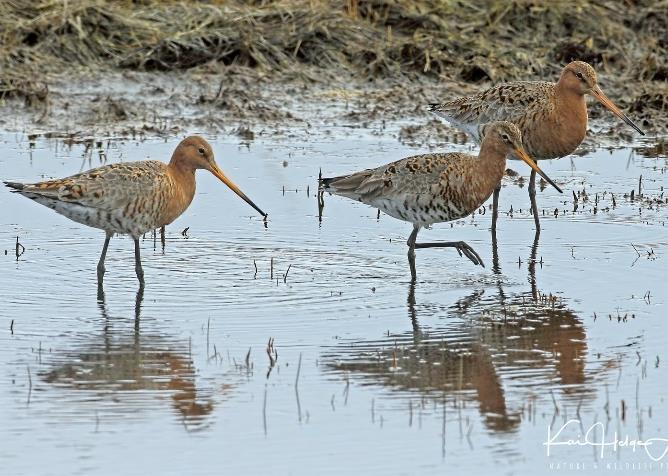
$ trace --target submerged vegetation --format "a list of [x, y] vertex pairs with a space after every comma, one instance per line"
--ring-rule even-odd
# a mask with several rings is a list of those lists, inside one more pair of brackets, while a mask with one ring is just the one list
[[87, 72], [132, 71], [208, 72], [237, 71], [250, 78], [272, 77], [326, 84], [334, 79], [363, 83], [389, 81], [408, 84], [417, 79], [428, 84], [473, 84], [535, 78], [554, 79], [564, 64], [574, 58], [591, 62], [602, 76], [605, 89], [615, 95], [617, 101], [640, 117], [649, 118], [668, 106], [668, 3], [664, 0], [611, 1], [601, 0], [567, 0], [552, 2], [519, 0], [471, 2], [447, 0], [275, 0], [194, 2], [70, 0], [35, 0], [30, 2], [7, 0], [0, 3], [0, 97], [24, 97], [32, 106], [46, 100], [52, 78], [82, 70]]

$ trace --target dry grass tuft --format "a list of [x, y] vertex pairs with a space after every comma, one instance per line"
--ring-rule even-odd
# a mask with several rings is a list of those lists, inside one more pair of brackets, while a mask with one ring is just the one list
[[43, 100], [48, 92], [48, 75], [75, 67], [172, 71], [192, 68], [212, 62], [245, 67], [264, 75], [273, 73], [318, 80], [348, 74], [367, 79], [430, 77], [469, 82], [501, 81], [540, 77], [552, 78], [563, 64], [575, 58], [593, 62], [615, 89], [631, 95], [625, 102], [634, 102], [634, 84], [642, 81], [644, 93], [651, 94], [668, 76], [668, 3], [664, 0], [627, 0], [624, 9], [614, 0], [567, 0], [552, 2], [522, 0], [470, 2], [447, 0], [275, 0], [194, 2], [70, 0], [37, 0], [30, 2], [7, 0], [0, 3], [0, 96], [22, 96], [32, 101]]

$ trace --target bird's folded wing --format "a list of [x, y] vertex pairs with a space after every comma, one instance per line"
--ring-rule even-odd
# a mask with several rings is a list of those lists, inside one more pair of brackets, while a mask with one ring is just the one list
[[450, 153], [446, 154], [428, 154], [410, 157], [373, 169], [369, 169], [346, 176], [331, 179], [326, 188], [334, 193], [367, 203], [379, 198], [390, 198], [395, 195], [407, 196], [432, 193], [433, 187], [438, 186], [445, 175], [456, 174], [457, 169], [456, 164], [463, 160], [467, 160], [467, 154]]
[[499, 84], [479, 94], [458, 99], [443, 103], [434, 103], [429, 106], [430, 111], [452, 123], [457, 127], [463, 127], [465, 131], [471, 135], [477, 140], [476, 134], [477, 126], [491, 122], [504, 120], [513, 122], [526, 113], [527, 107], [532, 103], [539, 101], [550, 94], [554, 87], [554, 83], [544, 82], [515, 82]]
[[160, 188], [163, 181], [168, 180], [167, 176], [161, 168], [164, 164], [159, 162], [152, 164], [148, 161], [143, 162], [114, 164], [90, 170], [70, 177], [31, 184], [26, 184], [20, 192], [24, 194], [33, 194], [65, 202], [77, 203], [84, 206], [110, 210], [124, 207], [136, 196], [151, 196], [152, 192]]

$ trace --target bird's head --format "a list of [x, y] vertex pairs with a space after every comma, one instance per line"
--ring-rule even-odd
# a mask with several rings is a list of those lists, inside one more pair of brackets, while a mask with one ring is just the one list
[[558, 83], [562, 86], [581, 95], [589, 94], [599, 101], [601, 104], [639, 133], [644, 136], [646, 134], [625, 114], [605, 95], [598, 84], [596, 72], [592, 66], [585, 62], [581, 61], [572, 61], [563, 70]]
[[170, 163], [183, 168], [194, 171], [198, 169], [208, 170], [257, 211], [264, 217], [268, 216], [234, 184], [222, 171], [216, 163], [211, 145], [204, 138], [197, 136], [189, 136], [180, 142], [174, 152]]
[[562, 191], [537, 165], [528, 155], [525, 151], [522, 142], [522, 135], [520, 130], [515, 124], [505, 121], [499, 121], [484, 125], [481, 131], [482, 142], [486, 147], [490, 146], [499, 151], [503, 152], [505, 156], [513, 155], [526, 163], [544, 179], [558, 191], [562, 194]]

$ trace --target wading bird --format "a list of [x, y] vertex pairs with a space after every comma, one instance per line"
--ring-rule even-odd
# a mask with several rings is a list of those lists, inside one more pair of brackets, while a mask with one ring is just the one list
[[451, 247], [468, 258], [476, 265], [484, 265], [479, 255], [465, 242], [416, 243], [417, 234], [422, 227], [427, 227], [435, 223], [446, 222], [466, 217], [480, 207], [489, 197], [502, 179], [506, 164], [506, 156], [512, 154], [525, 162], [560, 192], [560, 188], [528, 157], [522, 146], [521, 131], [511, 122], [494, 122], [480, 127], [478, 133], [482, 140], [478, 156], [461, 153], [435, 153], [410, 157], [373, 169], [364, 170], [350, 175], [321, 179], [321, 189], [376, 207], [392, 217], [412, 223], [414, 228], [407, 242], [412, 278], [416, 278], [415, 263], [415, 248]]
[[[499, 84], [479, 94], [440, 104], [431, 104], [428, 109], [465, 132], [476, 141], [480, 143], [479, 125], [494, 121], [510, 121], [517, 125], [522, 133], [524, 149], [535, 160], [553, 159], [569, 155], [580, 145], [586, 134], [588, 118], [585, 95], [589, 94], [595, 98], [615, 115], [642, 135], [643, 131], [626, 116], [602, 91], [597, 82], [597, 76], [593, 67], [583, 61], [573, 61], [564, 68], [557, 83], [523, 81]], [[528, 188], [536, 230], [540, 230], [539, 215], [535, 197], [536, 170], [532, 170]], [[501, 184], [494, 190], [493, 205], [492, 230], [495, 231], [498, 214], [498, 200]]]
[[98, 281], [102, 282], [105, 271], [105, 259], [110, 239], [115, 234], [127, 234], [133, 238], [135, 247], [135, 270], [140, 283], [145, 283], [140, 257], [139, 237], [147, 232], [171, 223], [185, 211], [192, 201], [195, 193], [195, 172], [199, 169], [208, 170], [262, 215], [266, 218], [266, 214], [226, 177], [215, 162], [213, 151], [209, 143], [201, 137], [191, 135], [178, 144], [168, 164], [156, 160], [111, 164], [65, 178], [29, 184], [13, 182], [4, 182], [11, 190], [50, 208], [76, 222], [104, 230], [106, 237], [97, 268]]

